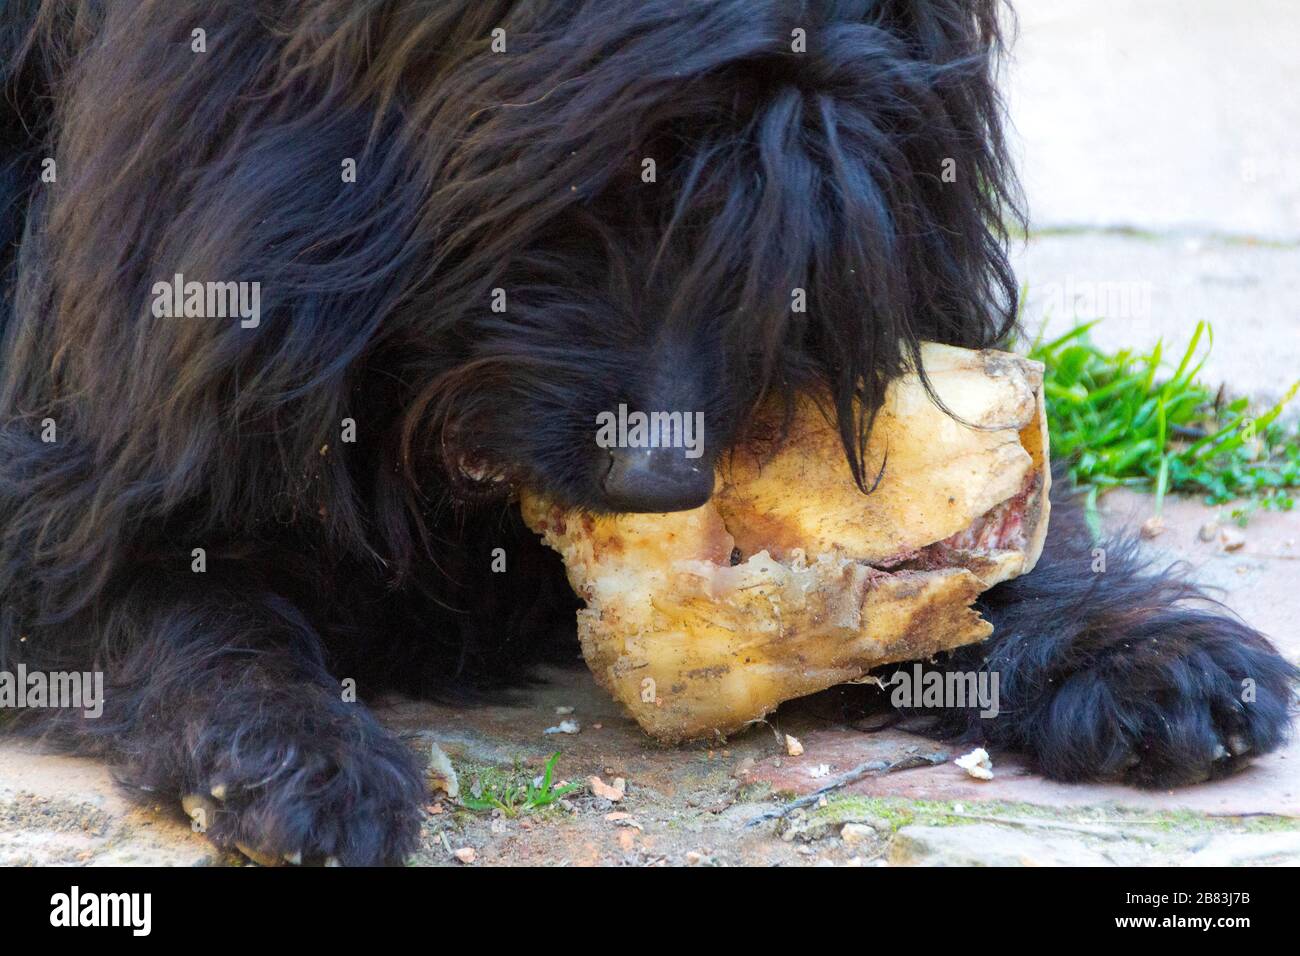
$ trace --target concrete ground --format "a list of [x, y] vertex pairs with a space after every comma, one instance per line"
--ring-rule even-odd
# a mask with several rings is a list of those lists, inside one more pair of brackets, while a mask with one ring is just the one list
[[1162, 336], [1171, 350], [1183, 347], [1200, 319], [1212, 323], [1216, 343], [1204, 376], [1274, 401], [1300, 376], [1300, 96], [1300, 8], [1288, 0], [1142, 0], [1018, 0], [1020, 33], [1007, 68], [1007, 100], [1014, 128], [1013, 140], [1030, 217], [1030, 237], [1014, 250], [1018, 276], [1028, 287], [1025, 321], [1033, 332], [1046, 317], [1052, 330], [1065, 331], [1075, 319], [1103, 319], [1093, 337], [1104, 346], [1146, 348]]
[[[994, 780], [976, 781], [950, 761], [865, 780], [781, 822], [748, 826], [757, 816], [866, 760], [933, 754], [946, 749], [898, 728], [845, 722], [835, 691], [784, 707], [769, 721], [725, 743], [666, 748], [651, 744], [581, 670], [559, 671], [509, 704], [462, 712], [408, 701], [387, 701], [380, 713], [416, 750], [449, 754], [464, 792], [532, 778], [555, 750], [562, 779], [626, 780], [624, 799], [609, 801], [585, 785], [553, 808], [521, 813], [471, 813], [444, 798], [431, 803], [416, 864], [461, 866], [498, 864], [1119, 865], [1300, 863], [1300, 743], [1267, 757], [1232, 779], [1166, 792], [1141, 792], [1113, 785], [1065, 786], [1043, 781], [1010, 755], [994, 753]], [[1216, 346], [1204, 377], [1266, 400], [1277, 399], [1300, 373], [1300, 96], [1300, 9], [1289, 0], [1143, 0], [1020, 0], [1020, 35], [1007, 83], [1033, 228], [1014, 256], [1029, 295], [1025, 316], [1032, 332], [1050, 312], [1050, 328], [1063, 331], [1077, 318], [1105, 318], [1094, 336], [1107, 346], [1145, 348], [1161, 337], [1177, 350], [1202, 318], [1214, 324]], [[189, 829], [176, 806], [130, 807], [94, 762], [34, 753], [0, 742], [0, 863], [231, 863]], [[1271, 635], [1287, 657], [1300, 662], [1300, 515], [1256, 514], [1235, 551], [1200, 534], [1219, 515], [1192, 500], [1167, 503], [1165, 531], [1148, 545], [1157, 560], [1186, 560], [1243, 619]], [[1150, 499], [1123, 491], [1103, 499], [1108, 525], [1133, 524], [1150, 516]], [[564, 718], [555, 709], [572, 708], [577, 734], [545, 735]], [[801, 739], [805, 753], [792, 758], [781, 741], [787, 732]]]
[[1021, 24], [1008, 75], [1007, 101], [1019, 138], [1018, 156], [1035, 228], [1135, 228], [1159, 234], [1228, 235], [1291, 243], [1300, 240], [1300, 62], [1300, 11], [1291, 0], [1013, 0]]

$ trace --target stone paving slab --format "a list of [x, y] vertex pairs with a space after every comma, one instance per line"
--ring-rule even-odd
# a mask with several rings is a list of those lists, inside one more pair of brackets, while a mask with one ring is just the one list
[[1219, 834], [1175, 840], [1162, 840], [1149, 833], [1127, 831], [1087, 834], [982, 823], [964, 826], [908, 826], [901, 828], [891, 843], [887, 858], [890, 865], [987, 867], [992, 866], [1252, 866], [1295, 865], [1300, 855], [1300, 833]]
[[1034, 227], [1130, 227], [1159, 232], [1229, 233], [1284, 240], [1300, 239], [1300, 79], [1300, 6], [1289, 0], [1015, 0], [1021, 29], [1008, 72], [1008, 105], [1018, 134], [1016, 150]]
[[[1215, 341], [1200, 378], [1213, 387], [1226, 383], [1231, 391], [1244, 392], [1260, 402], [1275, 403], [1300, 377], [1300, 246], [1282, 247], [1198, 238], [1177, 239], [1104, 234], [1040, 234], [1013, 247], [1014, 266], [1027, 292], [1022, 316], [1030, 339], [1046, 324], [1048, 338], [1068, 331], [1076, 322], [1102, 319], [1089, 334], [1102, 348], [1147, 350], [1163, 339], [1171, 375], [1200, 320], [1211, 324]], [[1292, 421], [1300, 416], [1299, 398], [1288, 413]]]

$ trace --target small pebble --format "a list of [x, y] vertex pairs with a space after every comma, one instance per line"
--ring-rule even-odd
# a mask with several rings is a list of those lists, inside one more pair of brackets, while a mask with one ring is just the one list
[[844, 824], [840, 832], [841, 839], [848, 845], [856, 845], [876, 838], [876, 832], [872, 827], [861, 823], [850, 822]]
[[1220, 532], [1220, 539], [1222, 543], [1223, 550], [1227, 552], [1234, 552], [1241, 549], [1246, 544], [1246, 537], [1240, 530], [1234, 527], [1223, 527]]
[[622, 826], [630, 827], [639, 831], [643, 829], [642, 825], [630, 814], [623, 812], [614, 812], [605, 815], [603, 820]]
[[616, 778], [612, 785], [604, 783], [599, 777], [593, 775], [588, 782], [591, 792], [596, 796], [614, 802], [620, 801], [624, 798], [626, 790], [626, 783], [624, 778]]

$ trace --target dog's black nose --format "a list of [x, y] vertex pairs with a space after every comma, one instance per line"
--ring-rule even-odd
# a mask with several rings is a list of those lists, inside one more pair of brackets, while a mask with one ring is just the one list
[[706, 457], [688, 458], [684, 448], [662, 447], [608, 448], [612, 462], [603, 484], [607, 501], [611, 508], [621, 512], [662, 513], [687, 510], [699, 507], [709, 500], [714, 486], [713, 468]]

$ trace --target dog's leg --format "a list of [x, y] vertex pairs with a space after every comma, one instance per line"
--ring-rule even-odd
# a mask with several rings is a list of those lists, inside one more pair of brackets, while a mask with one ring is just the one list
[[154, 584], [137, 587], [98, 618], [105, 676], [104, 713], [96, 720], [66, 714], [52, 730], [77, 748], [108, 756], [123, 784], [156, 798], [163, 795], [185, 800], [187, 809], [217, 846], [241, 849], [257, 860], [322, 861], [332, 858], [349, 865], [399, 863], [415, 847], [425, 786], [416, 756], [399, 742], [327, 672], [318, 635], [291, 604], [275, 596], [190, 585], [188, 590]]
[[1047, 549], [1033, 573], [994, 588], [984, 596], [981, 609], [996, 628], [989, 641], [953, 653], [944, 663], [949, 670], [996, 672], [999, 682], [998, 715], [981, 719], [974, 708], [941, 716], [938, 729], [1028, 753], [1046, 776], [1067, 781], [1118, 777], [1145, 787], [1171, 787], [1232, 773], [1252, 756], [1277, 749], [1287, 735], [1298, 672], [1260, 635], [1173, 573], [1143, 566], [1134, 539], [1092, 543], [1076, 506], [1056, 506]]

